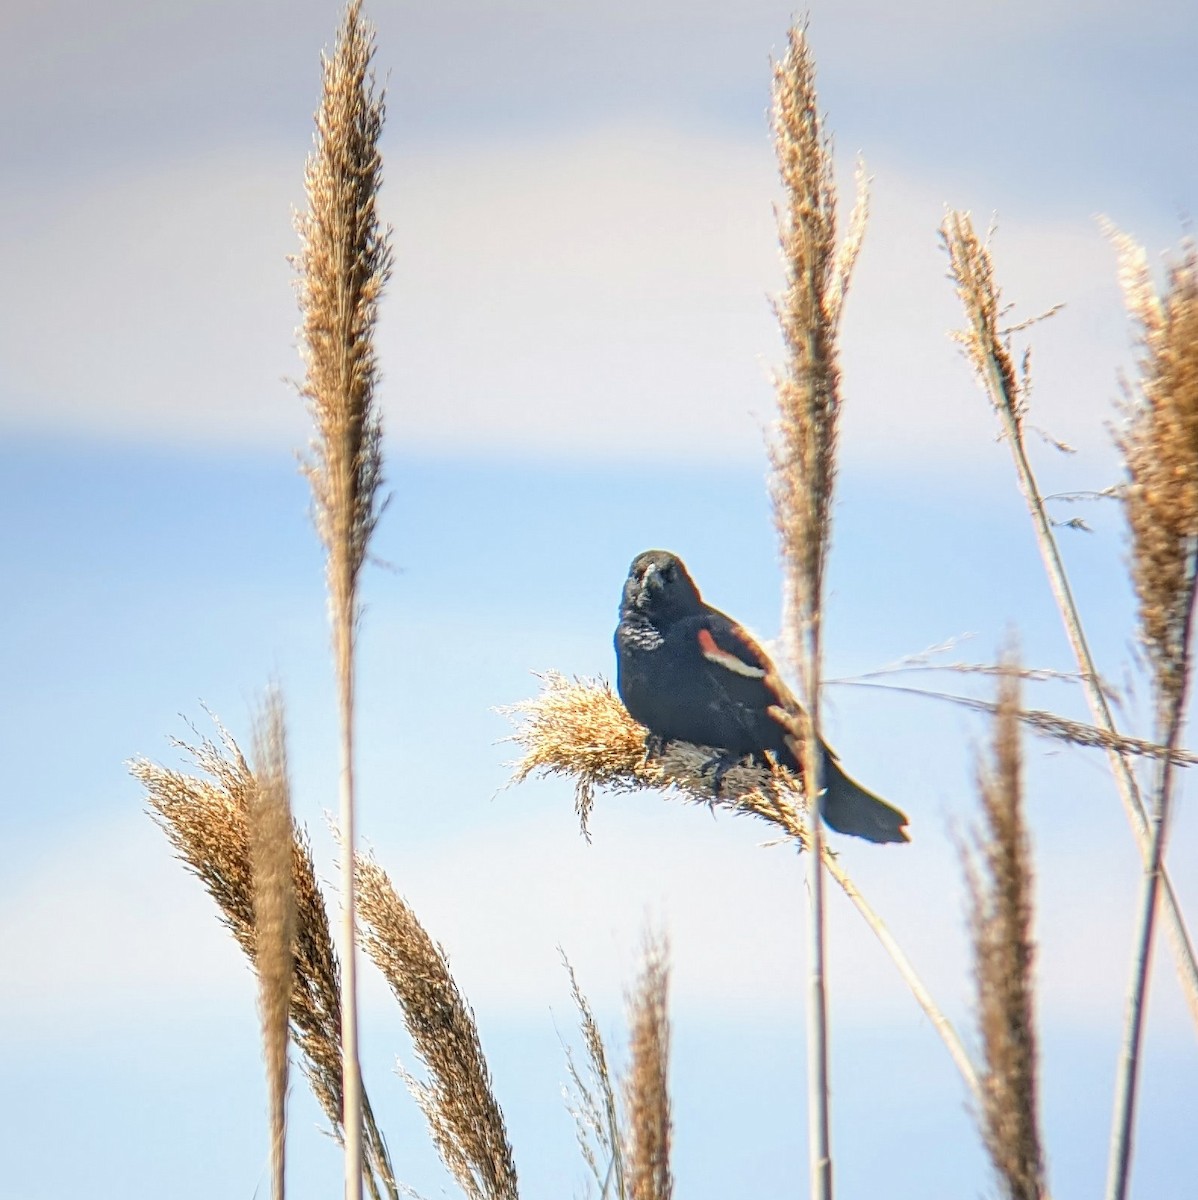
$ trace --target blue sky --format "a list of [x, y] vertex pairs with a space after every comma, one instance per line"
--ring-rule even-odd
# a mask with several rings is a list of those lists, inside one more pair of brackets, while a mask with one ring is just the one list
[[[384, 215], [394, 225], [397, 267], [379, 329], [392, 504], [379, 530], [361, 644], [361, 830], [450, 957], [477, 1014], [528, 1197], [578, 1191], [584, 1172], [559, 1092], [573, 1020], [556, 946], [567, 949], [614, 1042], [645, 919], [661, 921], [673, 939], [678, 1194], [789, 1195], [803, 1178], [803, 871], [762, 829], [638, 796], [601, 797], [589, 848], [577, 835], [568, 785], [537, 782], [506, 791], [509, 725], [493, 709], [532, 694], [537, 670], [610, 675], [615, 606], [629, 559], [651, 545], [682, 553], [708, 597], [769, 638], [778, 632], [779, 574], [762, 474], [777, 341], [765, 296], [779, 285], [770, 206], [776, 197], [766, 124], [769, 56], [783, 43], [789, 12], [783, 5], [458, 3], [372, 6], [389, 97]], [[273, 675], [289, 702], [295, 800], [328, 877], [335, 861], [322, 817], [335, 798], [335, 732], [321, 562], [293, 452], [308, 438], [302, 406], [282, 378], [299, 373], [288, 255], [318, 83], [317, 56], [338, 15], [320, 3], [60, 3], [7, 7], [0, 29], [20, 51], [0, 82], [0, 152], [12, 166], [0, 198], [0, 552], [6, 565], [7, 801], [0, 808], [0, 1071], [0, 1191], [25, 1197], [250, 1195], [268, 1185], [252, 979], [197, 885], [172, 860], [123, 764], [139, 752], [173, 762], [167, 740], [212, 709], [245, 741], [253, 702]], [[1071, 665], [992, 416], [944, 332], [959, 320], [934, 233], [946, 203], [998, 216], [997, 265], [1020, 316], [1064, 300], [1066, 311], [1035, 330], [1036, 419], [1080, 450], [1072, 459], [1038, 447], [1047, 490], [1109, 485], [1119, 471], [1105, 427], [1131, 354], [1099, 211], [1158, 251], [1175, 242], [1195, 199], [1196, 18], [1183, 4], [915, 4], [813, 4], [810, 31], [846, 185], [858, 149], [874, 175], [874, 215], [844, 322], [845, 419], [827, 624], [829, 674], [851, 677], [962, 633], [961, 657], [988, 659], [1014, 625], [1029, 663]], [[1066, 1200], [1100, 1187], [1135, 893], [1135, 853], [1101, 759], [1029, 739], [1028, 797], [1037, 866], [1046, 1131], [1054, 1196]], [[858, 917], [832, 896], [833, 1143], [844, 1193], [952, 1198], [986, 1189], [986, 1166], [949, 1059]], [[911, 847], [840, 846], [844, 860], [956, 1021], [970, 1025], [961, 882], [952, 835], [974, 817], [973, 762], [985, 725], [935, 702], [839, 687], [829, 693], [828, 733], [854, 774], [912, 814]], [[1188, 1123], [1198, 1101], [1198, 1049], [1166, 953], [1154, 978], [1135, 1182], [1139, 1194], [1183, 1195], [1198, 1166]], [[1065, 549], [1103, 668], [1119, 683], [1134, 675], [1134, 629], [1119, 513], [1101, 506]], [[429, 1197], [452, 1192], [392, 1065], [409, 1051], [392, 1004], [367, 970], [364, 1070], [402, 1177]], [[335, 1193], [340, 1164], [299, 1081], [293, 1090], [293, 1195]], [[1182, 900], [1197, 913], [1198, 825], [1184, 784], [1170, 854]], [[1068, 689], [1046, 684], [1031, 701], [1082, 716]], [[1128, 719], [1143, 732], [1143, 680]]]

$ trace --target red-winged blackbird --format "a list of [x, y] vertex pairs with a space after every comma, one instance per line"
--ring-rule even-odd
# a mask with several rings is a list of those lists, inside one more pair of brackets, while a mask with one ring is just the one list
[[[737, 622], [705, 603], [682, 561], [667, 551], [651, 550], [634, 559], [624, 586], [616, 639], [618, 693], [630, 714], [650, 731], [650, 744], [680, 740], [722, 750], [715, 781], [717, 790], [725, 769], [749, 755], [761, 762], [765, 751], [773, 752], [780, 764], [797, 773], [800, 766], [787, 746], [782, 726], [766, 711], [772, 706], [786, 707], [797, 703], [780, 682], [767, 654]], [[879, 843], [907, 841], [906, 816], [847, 777], [830, 748], [822, 745], [824, 794], [820, 810], [831, 829]]]

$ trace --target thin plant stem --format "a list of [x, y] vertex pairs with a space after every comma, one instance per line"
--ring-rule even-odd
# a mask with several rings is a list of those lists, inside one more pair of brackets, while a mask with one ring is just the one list
[[907, 956], [882, 919], [867, 901], [849, 875], [845, 872], [837, 858], [824, 847], [824, 864], [828, 874], [832, 877], [861, 916], [891, 959], [919, 1005], [940, 1037], [976, 1104], [982, 1104], [982, 1093], [977, 1071], [953, 1024], [938, 1006]]
[[[1168, 755], [1159, 760], [1157, 791], [1150, 822], [1150, 848], [1142, 879], [1132, 977], [1128, 998], [1123, 1043], [1115, 1092], [1106, 1196], [1108, 1200], [1124, 1200], [1128, 1188], [1147, 987], [1154, 939], [1156, 910], [1164, 871], [1163, 859], [1172, 794], [1173, 762]], [[1184, 690], [1161, 700], [1161, 731], [1163, 743], [1172, 751], [1179, 740], [1185, 711]], [[1188, 646], [1198, 588], [1198, 546], [1190, 555], [1182, 644]]]
[[[978, 244], [967, 214], [953, 212], [941, 228], [972, 328], [965, 336], [971, 361], [999, 419], [1015, 465], [1018, 482], [1031, 518], [1041, 558], [1077, 664], [1094, 722], [1117, 739], [1120, 735], [1109, 702], [1105, 696], [1039, 485], [1026, 453], [1021, 424], [1022, 400], [1007, 351], [982, 306], [972, 302], [965, 290], [966, 273], [975, 269], [972, 263], [956, 258], [973, 248], [987, 257], [982, 266], [989, 272], [988, 250]], [[1160, 882], [1168, 933], [1173, 947], [1178, 975], [1194, 1022], [1198, 1029], [1198, 958], [1169, 875], [1162, 866]], [[1152, 829], [1126, 753], [1113, 743], [1105, 748], [1127, 817], [1146, 867], [1152, 859]]]

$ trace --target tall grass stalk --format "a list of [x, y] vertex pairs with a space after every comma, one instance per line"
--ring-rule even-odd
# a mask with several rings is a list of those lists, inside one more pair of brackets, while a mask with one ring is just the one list
[[975, 855], [965, 854], [979, 1026], [985, 1058], [981, 1118], [984, 1141], [1007, 1200], [1043, 1200], [1046, 1191], [1038, 1112], [1037, 1041], [1034, 1017], [1032, 864], [1023, 812], [1021, 752], [1019, 738], [1019, 682], [1013, 663], [1009, 674], [1000, 677], [992, 763], [978, 770], [983, 820]]
[[[1187, 243], [1182, 258], [1171, 266], [1165, 295], [1156, 294], [1143, 250], [1124, 235], [1116, 235], [1126, 303], [1140, 340], [1139, 395], [1132, 400], [1127, 428], [1120, 439], [1128, 478], [1124, 502], [1131, 534], [1131, 570], [1139, 601], [1140, 629], [1153, 671], [1158, 738], [1170, 749], [1180, 737], [1191, 674], [1191, 640], [1198, 575], [1198, 247]], [[1123, 1200], [1127, 1192], [1147, 988], [1172, 791], [1173, 763], [1167, 756], [1160, 761], [1150, 822], [1150, 844], [1143, 875], [1123, 1042], [1116, 1088], [1107, 1185], [1107, 1200]]]
[[774, 68], [772, 117], [777, 158], [786, 199], [779, 216], [779, 235], [787, 286], [775, 306], [786, 350], [786, 363], [775, 379], [779, 411], [777, 435], [771, 448], [773, 508], [785, 567], [785, 634], [789, 659], [799, 668], [804, 708], [788, 714], [789, 731], [802, 762], [810, 838], [809, 899], [808, 1111], [811, 1196], [817, 1200], [831, 1200], [832, 1168], [829, 1125], [828, 1041], [825, 963], [826, 943], [823, 874], [824, 852], [820, 799], [824, 787], [820, 736], [821, 630], [824, 575], [829, 544], [837, 430], [840, 406], [837, 334], [843, 301], [863, 234], [867, 212], [862, 178], [852, 226], [843, 248], [836, 245], [836, 200], [830, 143], [823, 133], [816, 92], [814, 62], [804, 28], [796, 25], [789, 30], [787, 54]]
[[[1078, 669], [1095, 725], [1111, 736], [1104, 743], [1127, 818], [1145, 864], [1152, 862], [1152, 826], [1108, 700], [1104, 692], [1041, 491], [1027, 455], [1023, 430], [1025, 396], [1000, 325], [1000, 296], [989, 249], [978, 236], [968, 213], [950, 211], [940, 230], [949, 257], [951, 270], [969, 325], [958, 337], [1000, 421], [1032, 523], [1044, 566]], [[1198, 1029], [1198, 958], [1171, 880], [1162, 867], [1160, 883], [1165, 918], [1179, 976], [1194, 1023]]]
[[296, 220], [302, 248], [296, 259], [306, 377], [302, 390], [317, 426], [312, 459], [305, 467], [313, 491], [315, 524], [326, 549], [327, 579], [340, 716], [340, 807], [342, 922], [340, 940], [343, 973], [341, 1027], [347, 1200], [360, 1200], [363, 1156], [355, 943], [354, 647], [359, 615], [358, 580], [381, 509], [381, 427], [373, 396], [379, 375], [373, 343], [378, 301], [390, 271], [391, 255], [386, 232], [380, 229], [375, 206], [382, 178], [378, 144], [385, 111], [370, 71], [374, 35], [362, 17], [360, 0], [349, 0], [332, 56], [323, 59], [323, 88], [306, 175], [308, 210]]
[[279, 691], [270, 690], [255, 731], [255, 773], [257, 785], [250, 794], [247, 813], [253, 877], [253, 904], [259, 988], [259, 1003], [268, 1088], [273, 1200], [285, 1200], [285, 1153], [290, 1007], [293, 987], [296, 910], [293, 871], [292, 823], [283, 710]]

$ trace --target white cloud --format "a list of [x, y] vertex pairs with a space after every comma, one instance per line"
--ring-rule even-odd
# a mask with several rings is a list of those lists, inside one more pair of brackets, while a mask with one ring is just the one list
[[[780, 352], [766, 297], [781, 281], [772, 225], [773, 169], [767, 144], [623, 127], [579, 137], [470, 145], [406, 153], [390, 163], [384, 213], [396, 228], [397, 267], [382, 321], [383, 401], [392, 435], [406, 445], [439, 452], [509, 452], [641, 458], [758, 459], [773, 400], [767, 374]], [[295, 446], [307, 438], [301, 405], [282, 377], [299, 373], [287, 254], [295, 248], [288, 210], [297, 197], [300, 165], [233, 155], [111, 176], [26, 223], [28, 201], [13, 200], [0, 251], [19, 286], [0, 298], [0, 420], [39, 431], [212, 445]], [[846, 454], [890, 465], [951, 463], [987, 453], [993, 422], [945, 331], [961, 322], [934, 234], [943, 212], [942, 182], [921, 183], [876, 163], [874, 216], [845, 318]], [[1022, 315], [1064, 299], [1069, 309], [1035, 334], [1042, 370], [1037, 415], [1066, 440], [1104, 444], [1103, 421], [1126, 343], [1109, 253], [1092, 223], [1048, 221], [1025, 213], [1005, 224], [996, 249], [1000, 276]]]

